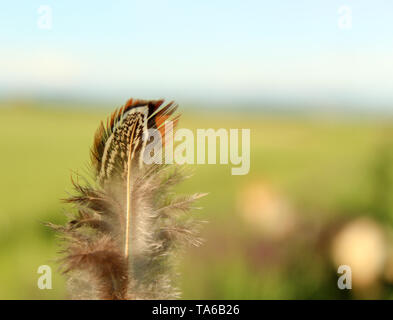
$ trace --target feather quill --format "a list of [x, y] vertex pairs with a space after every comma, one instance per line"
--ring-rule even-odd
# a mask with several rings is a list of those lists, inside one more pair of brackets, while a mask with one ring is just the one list
[[176, 124], [179, 117], [172, 117], [178, 106], [172, 102], [163, 107], [163, 100], [130, 100], [123, 107], [114, 111], [107, 120], [106, 125], [102, 122], [96, 132], [91, 153], [94, 181], [81, 184], [77, 181], [72, 181], [76, 193], [64, 201], [73, 204], [76, 212], [65, 226], [61, 226], [48, 223], [49, 226], [59, 232], [63, 240], [61, 266], [68, 279], [69, 295], [74, 299], [171, 299], [179, 297], [179, 292], [174, 285], [174, 256], [186, 242], [198, 246], [201, 242], [197, 235], [198, 223], [188, 217], [187, 213], [193, 208], [192, 203], [206, 194], [196, 194], [186, 197], [173, 197], [170, 189], [185, 178], [184, 170], [179, 165], [146, 164], [143, 159], [148, 137], [148, 129], [158, 129], [162, 137], [158, 147], [164, 150], [167, 133], [163, 129], [165, 121], [170, 120]]

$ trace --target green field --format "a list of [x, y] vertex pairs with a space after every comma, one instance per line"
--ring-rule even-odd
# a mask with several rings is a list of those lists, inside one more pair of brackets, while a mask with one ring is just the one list
[[[325, 298], [350, 298], [356, 296], [356, 292], [338, 291], [336, 271], [329, 257], [327, 241], [322, 235], [348, 220], [365, 214], [386, 227], [390, 226], [393, 213], [392, 169], [393, 165], [393, 122], [391, 118], [354, 118], [336, 115], [280, 115], [244, 112], [223, 114], [216, 110], [199, 112], [194, 108], [184, 108], [180, 128], [251, 128], [251, 171], [246, 176], [231, 176], [230, 165], [194, 165], [195, 175], [178, 188], [181, 193], [209, 192], [208, 196], [200, 201], [203, 210], [196, 212], [197, 216], [210, 222], [204, 226], [203, 233], [206, 243], [200, 248], [188, 248], [181, 257], [179, 282], [184, 298], [196, 299]], [[60, 202], [71, 191], [70, 175], [74, 171], [80, 173], [86, 172], [93, 135], [100, 120], [105, 118], [110, 110], [78, 107], [39, 108], [35, 103], [4, 103], [0, 108], [1, 177], [0, 182], [0, 299], [66, 299], [65, 283], [54, 262], [58, 248], [55, 235], [41, 224], [42, 221], [65, 222], [64, 212], [71, 209]], [[239, 198], [249, 185], [260, 182], [277, 192], [296, 214], [298, 223], [295, 232], [285, 237], [273, 238], [246, 222], [242, 214]], [[37, 286], [37, 268], [44, 263], [53, 267], [53, 290], [39, 290]], [[378, 298], [393, 298], [392, 287], [381, 275], [378, 279]]]

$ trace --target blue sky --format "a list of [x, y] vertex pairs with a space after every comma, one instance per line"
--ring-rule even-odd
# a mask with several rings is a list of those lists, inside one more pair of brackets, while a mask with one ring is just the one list
[[[124, 100], [129, 96], [152, 98], [159, 97], [208, 101], [212, 99], [226, 101], [273, 101], [294, 104], [337, 104], [360, 105], [372, 108], [393, 108], [393, 2], [389, 0], [366, 1], [362, 0], [254, 1], [82, 1], [41, 1], [7, 1], [0, 4], [0, 95], [5, 96], [14, 94], [89, 97]], [[52, 25], [50, 30], [40, 29], [37, 24], [40, 14], [37, 9], [43, 4], [52, 9]], [[351, 9], [352, 25], [351, 29], [339, 29], [338, 22], [340, 18], [339, 8], [345, 5]]]

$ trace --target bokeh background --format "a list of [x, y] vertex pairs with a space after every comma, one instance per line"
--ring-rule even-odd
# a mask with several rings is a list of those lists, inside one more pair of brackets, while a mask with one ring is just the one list
[[[230, 165], [194, 165], [195, 175], [179, 187], [179, 192], [210, 192], [199, 204], [204, 208], [194, 214], [207, 222], [203, 229], [204, 245], [199, 248], [187, 248], [179, 260], [179, 285], [186, 299], [351, 299], [356, 298], [393, 299], [393, 37], [393, 3], [387, 0], [305, 1], [148, 1], [46, 1], [1, 2], [0, 10], [0, 299], [61, 299], [66, 297], [65, 283], [54, 262], [58, 246], [55, 235], [42, 225], [42, 221], [65, 222], [64, 212], [71, 209], [59, 201], [72, 191], [70, 177], [72, 172], [85, 172], [94, 132], [100, 120], [131, 97], [176, 99], [183, 114], [180, 128], [251, 128], [251, 169], [247, 176], [231, 176]], [[38, 290], [38, 266], [51, 265], [53, 271], [52, 290]], [[337, 286], [339, 264], [352, 267], [352, 290], [340, 290]]]

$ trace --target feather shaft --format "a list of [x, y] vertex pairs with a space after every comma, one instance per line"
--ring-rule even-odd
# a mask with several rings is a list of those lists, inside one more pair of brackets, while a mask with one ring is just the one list
[[135, 132], [136, 124], [134, 124], [132, 128], [131, 138], [130, 141], [128, 159], [127, 168], [127, 204], [126, 221], [125, 242], [125, 250], [124, 254], [126, 259], [128, 259], [129, 251], [130, 228], [131, 212], [131, 183], [132, 151], [132, 146], [134, 134]]

